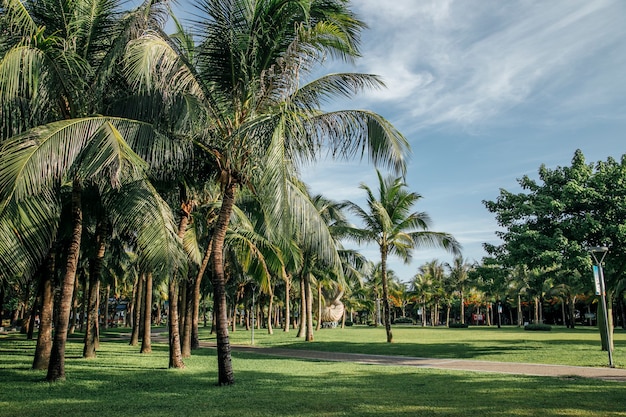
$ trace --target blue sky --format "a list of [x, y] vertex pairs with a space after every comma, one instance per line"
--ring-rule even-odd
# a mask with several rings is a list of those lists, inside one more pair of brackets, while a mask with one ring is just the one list
[[[363, 36], [362, 57], [353, 66], [328, 62], [327, 72], [346, 71], [379, 74], [387, 85], [387, 89], [363, 93], [351, 102], [341, 103], [341, 107], [371, 109], [385, 116], [409, 139], [413, 151], [406, 180], [409, 188], [424, 197], [414, 209], [427, 212], [433, 220], [432, 230], [451, 233], [462, 243], [464, 257], [478, 261], [486, 255], [482, 248], [484, 242], [499, 243], [494, 233], [498, 227], [493, 215], [485, 210], [482, 200], [494, 200], [502, 189], [518, 191], [516, 179], [524, 175], [535, 177], [541, 163], [549, 167], [569, 165], [576, 149], [581, 149], [589, 162], [621, 157], [624, 152], [626, 123], [626, 0], [553, 0], [549, 1], [449, 0], [353, 0], [354, 11], [370, 26]], [[375, 168], [363, 162], [326, 162], [304, 169], [303, 176], [314, 191], [333, 199], [363, 202], [363, 191], [357, 187], [362, 182], [376, 188]], [[445, 262], [451, 261], [451, 256], [441, 250], [423, 249], [415, 252], [412, 262], [408, 266], [396, 259], [390, 259], [390, 266], [403, 281], [409, 281], [421, 264], [435, 258]], [[378, 258], [377, 248], [365, 247], [362, 252], [375, 262]]]

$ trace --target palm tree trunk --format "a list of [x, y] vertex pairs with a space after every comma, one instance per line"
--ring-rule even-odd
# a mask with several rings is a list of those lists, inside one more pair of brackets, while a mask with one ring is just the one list
[[[170, 359], [169, 368], [184, 368], [183, 357], [181, 348], [180, 325], [178, 314], [178, 286], [177, 271], [173, 271], [172, 275], [170, 278], [168, 289], [169, 295], [169, 310], [168, 314], [170, 349]], [[178, 225], [178, 237], [182, 240], [185, 235], [192, 207], [190, 202], [183, 202], [181, 205], [181, 216]]]
[[48, 368], [52, 345], [52, 328], [54, 301], [53, 280], [55, 269], [55, 261], [56, 253], [54, 245], [48, 254], [42, 278], [41, 298], [40, 321], [39, 330], [36, 349], [33, 362], [32, 369], [41, 370]]
[[306, 315], [306, 309], [307, 297], [305, 281], [304, 274], [300, 275], [300, 296], [301, 300], [300, 305], [300, 310], [299, 317], [300, 315], [299, 331], [296, 337], [306, 337], [306, 328], [307, 324]]
[[234, 375], [231, 358], [231, 350], [228, 331], [227, 306], [226, 299], [224, 260], [223, 256], [225, 236], [229, 225], [233, 209], [235, 198], [235, 189], [236, 185], [233, 181], [233, 178], [224, 178], [225, 185], [223, 193], [222, 202], [215, 228], [212, 248], [213, 270], [214, 308], [216, 320], [217, 351], [218, 371], [218, 385], [230, 385], [234, 383]]
[[88, 305], [88, 293], [87, 289], [88, 285], [88, 279], [87, 274], [81, 272], [81, 284], [83, 289], [82, 296], [82, 303], [80, 311], [79, 323], [79, 327], [80, 331], [83, 331], [86, 324], [86, 316]]
[[184, 358], [191, 356], [191, 346], [192, 328], [193, 304], [194, 290], [195, 286], [188, 280], [185, 286], [186, 290], [185, 305], [183, 311], [185, 315], [182, 340], [181, 347], [181, 353]]
[[172, 276], [169, 281], [168, 291], [169, 295], [169, 309], [168, 314], [169, 336], [169, 368], [183, 368], [185, 367], [182, 356], [178, 315], [178, 296], [177, 292], [178, 286], [176, 282], [175, 276]]
[[152, 272], [148, 272], [146, 275], [145, 289], [144, 308], [145, 314], [143, 318], [143, 332], [142, 343], [140, 353], [152, 353], [151, 344], [151, 330], [152, 308], [153, 277]]
[[464, 299], [464, 294], [462, 290], [460, 293], [460, 314], [461, 324], [465, 324], [465, 318]]
[[318, 281], [317, 290], [317, 321], [315, 330], [318, 331], [320, 330], [322, 322], [322, 286], [320, 281]]
[[305, 340], [311, 343], [314, 339], [313, 332], [313, 312], [312, 314], [313, 306], [312, 307], [313, 302], [311, 284], [311, 278], [310, 274], [306, 274], [304, 281], [305, 285], [306, 301], [306, 331]]
[[199, 311], [201, 296], [201, 288], [202, 280], [210, 258], [212, 242], [209, 242], [199, 270], [194, 282], [193, 311], [192, 322], [191, 345], [191, 349], [197, 349], [200, 347], [198, 326], [199, 326]]
[[290, 298], [291, 280], [291, 276], [286, 276], [285, 281], [285, 317], [283, 329], [284, 332], [289, 332], [290, 322], [291, 317], [290, 316]]
[[387, 343], [393, 343], [393, 337], [391, 327], [391, 318], [389, 300], [388, 286], [387, 277], [387, 267], [386, 263], [387, 259], [387, 252], [385, 248], [381, 248], [381, 272], [383, 296], [384, 319], [387, 338]]
[[[177, 291], [179, 286], [177, 276], [177, 271], [173, 271], [169, 281], [168, 289], [169, 297], [168, 327], [169, 337], [169, 368], [184, 368], [181, 340], [179, 316], [178, 296]], [[178, 237], [182, 240], [187, 228], [192, 208], [191, 202], [187, 201], [181, 203], [181, 216], [177, 233]]]
[[[268, 313], [267, 320], [267, 324], [268, 334], [272, 335], [273, 333], [272, 319], [273, 309], [273, 292], [271, 284], [270, 284], [268, 297], [269, 297]], [[233, 319], [234, 321], [234, 316]]]
[[71, 321], [69, 329], [69, 334], [74, 334], [77, 324], [78, 302], [79, 275], [77, 273], [75, 276], [74, 291], [72, 304]]
[[85, 358], [92, 358], [96, 356], [96, 340], [98, 336], [98, 330], [99, 322], [98, 318], [99, 306], [99, 293], [100, 285], [99, 276], [91, 272], [89, 282], [89, 295], [87, 312], [86, 331], [85, 329], [83, 356]]
[[89, 303], [86, 330], [84, 338], [83, 358], [92, 358], [96, 356], [96, 352], [99, 335], [99, 322], [98, 318], [99, 306], [99, 297], [100, 281], [102, 273], [102, 268], [106, 247], [106, 241], [105, 236], [106, 228], [100, 221], [97, 226], [95, 241], [97, 246], [95, 256], [90, 260], [89, 283]]
[[185, 337], [184, 333], [186, 316], [185, 312], [187, 303], [187, 283], [184, 279], [182, 280], [178, 280], [178, 308], [179, 326], [179, 330], [181, 333], [180, 337], [181, 341], [181, 350], [184, 343], [184, 339]]
[[134, 346], [138, 345], [140, 330], [140, 325], [142, 314], [142, 302], [144, 290], [144, 275], [142, 274], [137, 277], [136, 285], [135, 283], [136, 288], [132, 302], [134, 306], [133, 319], [133, 326], [130, 340], [129, 345]]
[[109, 301], [110, 297], [111, 285], [107, 284], [106, 288], [104, 304], [104, 327], [106, 330], [109, 326], [109, 312], [110, 306]]
[[517, 305], [518, 323], [518, 327], [521, 327], [523, 324], [523, 315], [521, 301], [521, 294], [518, 293], [517, 300]]
[[52, 382], [65, 379], [65, 348], [74, 287], [74, 280], [78, 265], [78, 261], [80, 252], [82, 229], [82, 210], [81, 197], [82, 187], [77, 178], [73, 180], [72, 200], [72, 234], [68, 249], [65, 272], [61, 286], [60, 300], [51, 353], [46, 380]]

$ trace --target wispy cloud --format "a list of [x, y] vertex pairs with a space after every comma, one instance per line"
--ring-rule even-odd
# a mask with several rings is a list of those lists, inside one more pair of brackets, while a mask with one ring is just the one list
[[354, 3], [358, 12], [372, 27], [372, 32], [377, 38], [368, 40], [363, 60], [359, 61], [358, 71], [380, 74], [387, 82], [388, 89], [371, 92], [364, 98], [374, 104], [385, 102], [406, 110], [405, 117], [410, 117], [412, 126], [421, 127], [449, 122], [470, 125], [487, 121], [516, 106], [532, 103], [543, 107], [549, 103], [552, 111], [567, 111], [589, 104], [589, 100], [602, 101], [626, 92], [626, 84], [618, 86], [606, 84], [605, 72], [622, 71], [626, 62], [625, 25], [626, 3], [619, 1], [591, 1], [582, 0], [560, 1], [482, 1], [479, 8], [476, 2], [404, 0], [387, 3], [382, 8], [378, 0], [361, 0]]

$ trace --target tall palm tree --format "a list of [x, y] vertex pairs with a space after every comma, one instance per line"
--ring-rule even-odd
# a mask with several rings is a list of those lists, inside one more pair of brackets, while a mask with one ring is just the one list
[[472, 267], [470, 263], [461, 256], [455, 256], [452, 264], [446, 263], [445, 265], [448, 270], [450, 279], [450, 285], [458, 292], [460, 300], [460, 316], [461, 324], [465, 323], [464, 297], [469, 283], [469, 272]]
[[[366, 153], [374, 163], [381, 163], [403, 172], [408, 145], [404, 137], [379, 115], [366, 111], [321, 112], [321, 102], [336, 97], [349, 97], [360, 89], [383, 85], [375, 76], [360, 74], [330, 74], [302, 86], [303, 77], [310, 76], [327, 56], [351, 59], [358, 55], [359, 33], [364, 24], [355, 17], [344, 0], [235, 0], [227, 2], [219, 0], [205, 0], [197, 4], [200, 10], [193, 28], [197, 45], [192, 44], [192, 37], [183, 35], [168, 39], [149, 32], [129, 49], [128, 68], [134, 83], [148, 89], [157, 88], [172, 97], [184, 97], [184, 101], [193, 105], [187, 115], [196, 121], [187, 125], [190, 129], [187, 133], [205, 153], [204, 157], [214, 159], [221, 188], [221, 205], [214, 231], [212, 247], [212, 269], [217, 337], [219, 385], [234, 383], [227, 323], [224, 258], [224, 243], [238, 189], [252, 186], [276, 218], [281, 227], [306, 227], [303, 235], [313, 243], [324, 232], [324, 228], [307, 226], [307, 217], [312, 211], [311, 205], [288, 180], [296, 170], [296, 164], [315, 159], [324, 144], [335, 156], [348, 157], [359, 152]], [[327, 247], [322, 256], [331, 257], [333, 250]]]
[[[85, 0], [65, 2], [3, 0], [1, 20], [0, 93], [0, 121], [3, 143], [0, 167], [0, 224], [10, 224], [20, 210], [33, 214], [35, 225], [52, 224], [49, 230], [56, 231], [59, 221], [59, 190], [63, 184], [71, 186], [72, 223], [53, 344], [47, 379], [53, 381], [65, 378], [64, 361], [65, 340], [81, 244], [83, 214], [81, 192], [92, 184], [99, 192], [113, 226], [138, 247], [144, 267], [158, 271], [175, 263], [178, 246], [167, 207], [147, 180], [148, 161], [154, 168], [171, 149], [170, 141], [162, 140], [150, 124], [127, 119], [92, 115], [109, 113], [114, 104], [117, 69], [126, 43], [147, 27], [156, 25], [163, 15], [158, 2], [148, 2], [132, 12], [120, 13], [116, 0]], [[35, 270], [56, 237], [38, 226], [26, 244], [20, 245], [21, 273]]]
[[352, 202], [348, 202], [349, 209], [364, 223], [362, 228], [353, 228], [350, 235], [358, 243], [374, 242], [378, 245], [381, 258], [381, 270], [384, 310], [384, 318], [388, 344], [393, 341], [391, 326], [391, 317], [387, 271], [387, 259], [390, 254], [398, 255], [405, 262], [410, 262], [412, 250], [419, 247], [440, 247], [456, 254], [460, 249], [460, 244], [450, 234], [430, 231], [429, 226], [430, 220], [427, 214], [422, 212], [411, 212], [412, 207], [422, 197], [418, 194], [406, 191], [406, 185], [401, 179], [392, 177], [384, 178], [378, 170], [378, 196], [365, 184], [361, 184], [360, 188], [366, 192], [367, 197], [365, 209]]

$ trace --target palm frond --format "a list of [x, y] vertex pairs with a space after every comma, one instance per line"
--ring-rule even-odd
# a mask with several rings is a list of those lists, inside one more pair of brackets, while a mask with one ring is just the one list
[[14, 199], [8, 203], [0, 217], [0, 275], [7, 277], [14, 276], [30, 275], [40, 266], [55, 238], [60, 216], [60, 205], [53, 193], [43, 193], [24, 199], [18, 205]]
[[18, 0], [2, 0], [0, 4], [2, 8], [3, 18], [6, 19], [7, 29], [15, 38], [28, 38], [34, 36], [38, 29], [38, 27], [22, 1]]
[[130, 183], [124, 184], [118, 189], [101, 190], [103, 202], [109, 208], [112, 225], [122, 234], [128, 237], [136, 247], [140, 269], [153, 272], [157, 275], [164, 276], [185, 265], [186, 258], [181, 241], [178, 237], [176, 225], [171, 209], [161, 197], [151, 184], [146, 181], [135, 181]]

